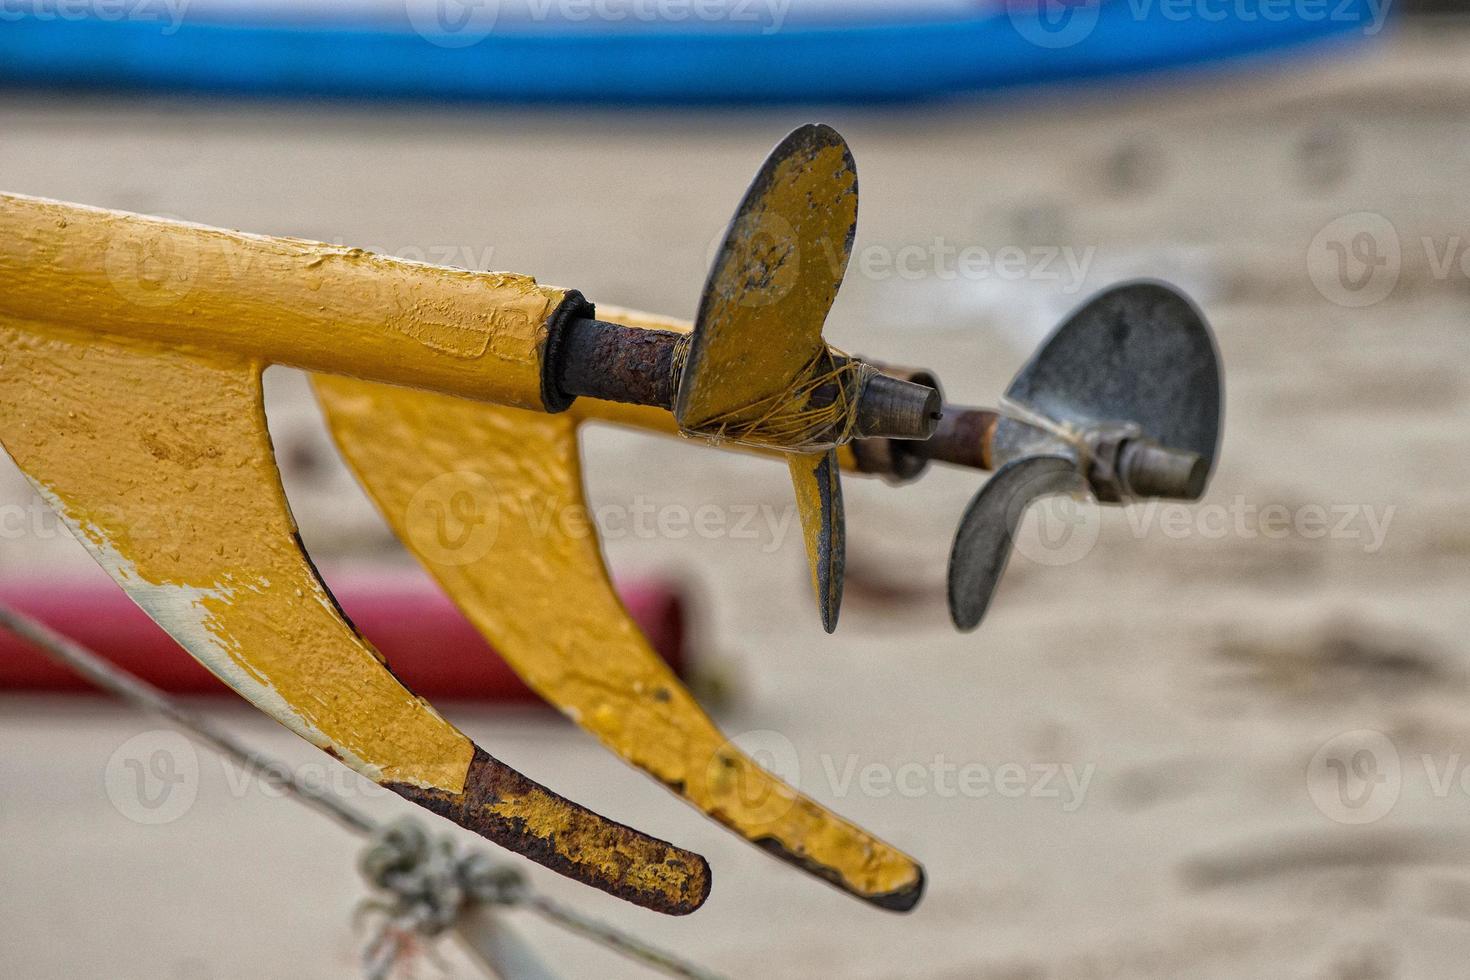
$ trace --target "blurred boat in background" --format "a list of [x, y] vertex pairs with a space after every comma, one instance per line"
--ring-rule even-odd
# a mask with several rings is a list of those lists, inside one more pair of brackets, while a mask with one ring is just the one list
[[275, 97], [302, 96], [635, 104], [861, 102], [927, 99], [1031, 84], [1154, 71], [1377, 37], [1387, 14], [1387, 0], [975, 0], [925, 0], [899, 5], [857, 0], [355, 0], [344, 2], [264, 0], [132, 0], [79, 7], [61, 0], [13, 0], [0, 11], [0, 83], [33, 87], [187, 91]]

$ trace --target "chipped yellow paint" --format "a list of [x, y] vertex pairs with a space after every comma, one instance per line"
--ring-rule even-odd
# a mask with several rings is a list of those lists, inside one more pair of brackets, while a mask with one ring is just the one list
[[674, 414], [685, 431], [698, 431], [713, 420], [745, 422], [753, 407], [798, 384], [823, 348], [822, 329], [845, 273], [857, 217], [857, 176], [847, 145], [829, 127], [809, 126], [796, 130], [768, 157], [737, 212], [712, 269], [697, 319], [700, 327], [690, 353]]
[[[569, 487], [568, 506], [582, 505], [573, 434], [579, 417], [547, 418], [460, 401], [447, 395], [541, 410], [542, 356], [548, 322], [566, 296], [524, 276], [444, 269], [312, 242], [259, 236], [0, 193], [0, 440], [105, 567], [155, 619], [216, 674], [278, 720], [375, 780], [556, 869], [663, 910], [690, 911], [704, 900], [709, 874], [700, 858], [613, 824], [534, 785], [483, 796], [507, 771], [397, 682], [345, 620], [299, 547], [274, 465], [260, 401], [259, 372], [269, 362], [443, 393], [416, 395], [404, 388], [358, 385], [479, 413], [502, 447], [530, 444], [531, 425], [547, 426], [569, 461], [546, 472], [548, 487]], [[541, 667], [567, 669], [547, 679], [609, 744], [747, 837], [855, 893], [897, 908], [913, 904], [923, 883], [918, 865], [773, 780], [723, 739], [647, 648], [610, 591], [594, 537], [568, 545], [521, 538], [522, 578], [479, 575], [480, 603], [497, 617], [490, 632], [502, 646], [531, 650], [539, 626], [561, 620], [560, 659], [527, 653]], [[446, 517], [465, 490], [416, 485], [403, 523], [418, 551]], [[780, 303], [793, 291], [812, 315], [823, 304], [798, 267], [782, 261], [762, 302]], [[493, 601], [541, 572], [547, 585], [533, 610], [510, 615]], [[535, 486], [536, 453], [498, 456], [524, 469], [501, 474], [500, 486]], [[484, 570], [482, 558], [442, 556], [438, 567]], [[624, 651], [623, 674], [605, 678], [608, 646]], [[603, 595], [568, 618], [564, 598]], [[798, 236], [803, 248], [833, 246], [825, 237]], [[580, 585], [564, 571], [575, 566], [593, 576]]]
[[605, 880], [622, 882], [622, 887], [641, 893], [667, 896], [670, 909], [691, 910], [702, 904], [709, 892], [711, 876], [702, 862], [695, 866], [666, 845], [648, 838], [609, 832], [607, 823], [588, 811], [562, 806], [558, 797], [538, 786], [522, 794], [508, 794], [486, 804], [486, 810], [497, 819], [525, 828], [557, 850], [568, 861], [578, 865], [595, 867]]
[[320, 243], [255, 235], [9, 194], [0, 195], [0, 314], [141, 340], [232, 354], [250, 361], [281, 364], [430, 389], [532, 409], [541, 408], [541, 356], [547, 321], [566, 294], [517, 274], [458, 271]]
[[200, 359], [159, 348], [127, 348], [0, 318], [0, 437], [14, 459], [121, 584], [210, 669], [286, 725], [317, 745], [335, 751], [371, 778], [459, 792], [472, 753], [470, 741], [401, 686], [346, 624], [294, 541], [294, 525], [278, 482], [260, 401], [259, 367], [233, 358]]
[[0, 315], [0, 442], [96, 558], [151, 616], [217, 676], [278, 721], [366, 776], [550, 867], [651, 908], [683, 914], [697, 908], [709, 890], [708, 868], [700, 857], [606, 820], [544, 789], [485, 755], [429, 705], [403, 687], [346, 621], [300, 548], [271, 450], [260, 389], [260, 364], [229, 354], [191, 352], [138, 340], [105, 343], [92, 335]]
[[831, 813], [771, 776], [725, 739], [632, 623], [611, 585], [584, 502], [574, 414], [548, 416], [480, 405], [465, 400], [319, 375], [314, 381], [333, 433], [344, 455], [388, 521], [470, 619], [528, 684], [619, 754], [734, 831], [862, 897], [903, 907], [918, 895], [923, 873], [912, 859]]

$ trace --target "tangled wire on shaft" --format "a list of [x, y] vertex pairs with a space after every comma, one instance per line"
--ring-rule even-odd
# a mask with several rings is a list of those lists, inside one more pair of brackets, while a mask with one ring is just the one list
[[[872, 366], [823, 344], [787, 387], [744, 406], [721, 413], [683, 432], [717, 445], [728, 444], [801, 453], [821, 453], [851, 441], [857, 422], [857, 401], [867, 383], [878, 371]], [[687, 334], [676, 343], [672, 359], [672, 372], [676, 389], [681, 381], [693, 337]]]

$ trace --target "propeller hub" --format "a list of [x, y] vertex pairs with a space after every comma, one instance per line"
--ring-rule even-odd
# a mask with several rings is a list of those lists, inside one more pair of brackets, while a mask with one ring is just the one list
[[1199, 500], [1204, 494], [1210, 475], [1210, 462], [1200, 454], [1166, 447], [1145, 439], [1134, 439], [1125, 443], [1120, 452], [1119, 469], [1134, 498], [1158, 498], [1191, 501]]
[[883, 438], [909, 440], [927, 440], [934, 434], [942, 414], [942, 396], [936, 388], [879, 373], [871, 376], [858, 398], [855, 435], [861, 439]]

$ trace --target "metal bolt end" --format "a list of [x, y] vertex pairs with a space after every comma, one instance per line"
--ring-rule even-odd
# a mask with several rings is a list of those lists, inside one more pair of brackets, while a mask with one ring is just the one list
[[1194, 501], [1203, 496], [1209, 478], [1209, 463], [1198, 454], [1167, 448], [1148, 441], [1135, 439], [1128, 442], [1123, 448], [1120, 468], [1128, 488], [1135, 497], [1176, 499]]
[[933, 435], [942, 413], [942, 395], [934, 388], [879, 373], [870, 378], [859, 396], [855, 434], [857, 438], [885, 438], [909, 440], [927, 440]]

